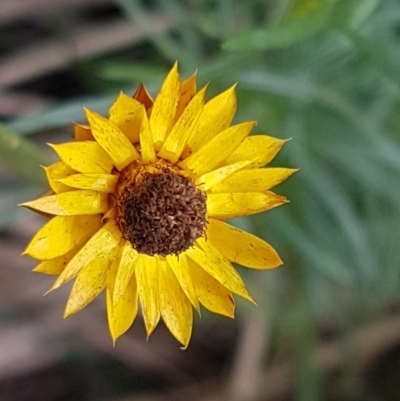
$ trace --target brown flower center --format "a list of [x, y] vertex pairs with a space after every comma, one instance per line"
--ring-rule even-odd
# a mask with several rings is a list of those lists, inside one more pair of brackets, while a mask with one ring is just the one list
[[165, 169], [155, 174], [144, 171], [139, 184], [135, 179], [124, 185], [119, 194], [117, 202], [118, 211], [117, 222], [124, 238], [130, 241], [133, 247], [140, 253], [165, 256], [172, 254], [178, 255], [193, 245], [196, 239], [203, 235], [206, 223], [206, 195], [198, 189], [190, 179], [176, 173], [169, 169]]

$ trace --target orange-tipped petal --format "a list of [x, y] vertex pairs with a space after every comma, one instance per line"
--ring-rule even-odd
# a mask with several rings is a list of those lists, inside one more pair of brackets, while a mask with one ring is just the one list
[[90, 126], [88, 125], [73, 123], [74, 129], [74, 137], [75, 141], [93, 141], [95, 140], [91, 132]]
[[145, 106], [147, 113], [152, 107], [154, 102], [151, 96], [143, 83], [140, 83], [138, 88], [132, 98], [138, 101]]

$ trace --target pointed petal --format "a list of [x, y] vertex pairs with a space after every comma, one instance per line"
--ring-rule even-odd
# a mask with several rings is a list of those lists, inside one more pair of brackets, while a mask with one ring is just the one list
[[60, 193], [68, 191], [72, 189], [58, 181], [60, 179], [65, 178], [75, 173], [76, 172], [64, 163], [65, 162], [60, 161], [48, 166], [43, 166], [50, 186], [54, 193]]
[[234, 163], [239, 161], [248, 160], [252, 161], [251, 167], [262, 167], [269, 163], [276, 155], [287, 140], [283, 140], [265, 135], [253, 135], [246, 138], [240, 146], [225, 160], [224, 165]]
[[76, 174], [70, 176], [66, 178], [59, 179], [58, 181], [70, 187], [74, 188], [91, 190], [108, 193], [114, 193], [118, 180], [118, 176], [109, 174]]
[[144, 163], [155, 162], [156, 160], [156, 155], [153, 142], [153, 135], [150, 128], [150, 124], [146, 113], [143, 112], [143, 116], [141, 124], [140, 133], [141, 157]]
[[179, 80], [178, 65], [176, 62], [166, 78], [155, 100], [150, 117], [150, 125], [156, 150], [160, 149], [171, 128], [177, 111], [179, 101], [180, 79]]
[[143, 314], [144, 321], [148, 337], [149, 337], [156, 327], [160, 318], [159, 278], [159, 272], [160, 268], [155, 257], [153, 257], [142, 254], [138, 258], [135, 271], [139, 296]]
[[64, 255], [57, 257], [53, 259], [43, 261], [37, 266], [33, 270], [33, 272], [45, 274], [50, 275], [60, 275], [66, 266], [69, 262], [76, 254], [80, 250], [82, 246], [80, 245], [70, 251]]
[[281, 205], [287, 203], [288, 201], [285, 197], [277, 195], [269, 191], [264, 193], [229, 193], [207, 194], [207, 210], [208, 216], [223, 220], [241, 216], [245, 216], [262, 212]]
[[124, 245], [126, 241], [124, 239], [120, 239], [119, 243], [117, 247], [113, 252], [114, 253], [112, 254], [117, 256], [110, 264], [107, 276], [107, 283], [106, 281], [107, 292], [110, 293], [112, 300], [114, 290], [116, 277]]
[[124, 246], [126, 241], [122, 238], [121, 238], [117, 246], [111, 251], [113, 256], [112, 260], [110, 262], [109, 268], [108, 270], [106, 283], [107, 291], [111, 296], [112, 301], [114, 290], [116, 277], [120, 262]]
[[110, 173], [113, 167], [113, 162], [104, 150], [100, 147], [99, 143], [86, 141], [84, 142], [74, 142], [57, 145], [50, 145], [64, 163], [74, 170], [81, 173]]
[[115, 286], [113, 290], [113, 301], [114, 305], [118, 304], [118, 303], [125, 292], [133, 274], [136, 266], [137, 259], [139, 255], [136, 250], [133, 249], [129, 241], [126, 241], [123, 248], [119, 266], [118, 269], [115, 282]]
[[115, 249], [114, 252], [107, 254], [107, 258], [96, 258], [83, 268], [79, 274], [73, 286], [65, 309], [64, 318], [66, 318], [78, 312], [87, 306], [91, 302], [105, 289], [107, 281], [107, 275], [110, 269], [111, 265], [115, 260], [116, 253]]
[[109, 121], [119, 128], [132, 143], [139, 143], [139, 134], [142, 116], [144, 111], [142, 104], [138, 101], [128, 96], [121, 91], [118, 97], [109, 110]]
[[106, 212], [108, 208], [107, 195], [92, 191], [78, 190], [76, 191], [71, 191], [45, 197], [21, 204], [20, 206], [27, 207], [31, 209], [36, 210], [54, 215], [62, 215], [66, 216], [79, 215], [91, 215], [100, 214]]
[[91, 127], [92, 133], [98, 143], [109, 156], [112, 159], [115, 166], [118, 170], [121, 170], [139, 157], [139, 156], [135, 148], [121, 130], [110, 121], [102, 116], [88, 109], [84, 108], [85, 113]]
[[200, 176], [196, 180], [196, 185], [200, 186], [202, 190], [207, 191], [217, 185], [222, 181], [226, 180], [229, 177], [233, 175], [238, 171], [248, 166], [251, 163], [247, 161], [243, 161], [222, 167]]
[[282, 168], [265, 168], [239, 171], [213, 186], [212, 191], [213, 193], [232, 192], [264, 192], [273, 187], [279, 184], [298, 171], [298, 169]]
[[180, 83], [180, 98], [177, 112], [175, 118], [175, 122], [180, 117], [186, 107], [195, 95], [196, 93], [196, 83], [197, 71], [188, 78]]
[[187, 256], [195, 262], [209, 274], [217, 280], [221, 284], [234, 293], [252, 302], [254, 302], [245, 285], [238, 273], [233, 267], [228, 260], [227, 260], [209, 243], [202, 238], [200, 238], [195, 242], [203, 248], [201, 249], [197, 246], [191, 248], [186, 251]]
[[206, 85], [202, 90], [199, 91], [185, 109], [168, 136], [163, 145], [158, 155], [163, 158], [175, 163], [178, 161], [187, 143], [191, 128], [196, 122], [199, 117], [204, 104], [204, 98], [207, 87]]
[[114, 207], [110, 207], [108, 211], [103, 215], [102, 221], [106, 221], [110, 219], [114, 219], [116, 218], [118, 213], [117, 214], [117, 209], [114, 205]]
[[189, 136], [188, 143], [191, 152], [195, 152], [217, 134], [229, 126], [235, 114], [237, 105], [235, 91], [236, 84], [224, 92], [207, 102], [202, 111], [201, 115]]
[[159, 290], [161, 315], [167, 327], [176, 339], [186, 348], [187, 348], [191, 335], [193, 323], [193, 317], [191, 304], [182, 289], [178, 281], [170, 267], [166, 262], [159, 261]]
[[234, 152], [247, 136], [257, 122], [251, 121], [233, 126], [219, 133], [208, 142], [186, 159], [179, 164], [182, 168], [189, 169], [199, 175], [209, 172], [217, 167], [230, 155]]
[[146, 110], [147, 111], [148, 111], [152, 108], [153, 104], [153, 100], [143, 83], [140, 83], [138, 88], [132, 98], [138, 101], [145, 106]]
[[282, 265], [282, 261], [271, 245], [259, 238], [251, 234], [217, 220], [210, 219], [207, 228], [206, 236], [208, 241], [228, 260], [250, 268], [261, 269], [270, 269]]
[[200, 311], [198, 298], [197, 297], [196, 290], [192, 279], [190, 275], [187, 258], [185, 254], [181, 253], [178, 257], [174, 255], [170, 255], [166, 257], [167, 261], [169, 265], [176, 277], [179, 283], [187, 297], [198, 312]]
[[23, 253], [40, 260], [52, 259], [65, 254], [89, 238], [101, 228], [101, 220], [100, 216], [56, 216], [43, 226], [33, 238]]
[[195, 262], [188, 258], [188, 263], [192, 279], [196, 290], [197, 296], [203, 306], [212, 312], [233, 318], [234, 317], [235, 303], [231, 292], [200, 267]]
[[138, 309], [138, 296], [136, 280], [135, 276], [133, 275], [127, 285], [124, 292], [120, 298], [119, 304], [113, 305], [111, 292], [107, 287], [107, 309], [109, 329], [114, 342], [131, 327], [137, 315]]
[[121, 238], [121, 235], [114, 221], [110, 220], [98, 231], [70, 261], [51, 289], [52, 290], [59, 288], [62, 285], [66, 283], [79, 274], [83, 269], [94, 261], [98, 260], [102, 263], [101, 261], [108, 261], [110, 258], [110, 254], [116, 249]]
[[82, 141], [95, 141], [95, 140], [91, 132], [90, 126], [88, 125], [79, 124], [74, 122], [73, 124], [74, 128], [74, 137], [75, 141], [79, 142]]
[[125, 332], [127, 331], [132, 324], [137, 314], [138, 309], [137, 290], [135, 276], [131, 277], [124, 289], [123, 293], [120, 297], [120, 301], [117, 305], [113, 301], [115, 295], [114, 291], [118, 270], [121, 263], [120, 259], [122, 255], [126, 241], [122, 239], [117, 247], [119, 248], [116, 260], [111, 265], [107, 277], [107, 285], [106, 300], [108, 320], [110, 330], [115, 346], [115, 341]]

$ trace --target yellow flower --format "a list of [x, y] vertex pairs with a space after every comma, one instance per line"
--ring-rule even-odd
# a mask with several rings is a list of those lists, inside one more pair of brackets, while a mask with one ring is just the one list
[[250, 120], [230, 127], [236, 108], [235, 85], [206, 103], [204, 99], [206, 87], [197, 92], [195, 75], [181, 82], [176, 63], [166, 78], [154, 102], [142, 84], [132, 98], [121, 93], [111, 107], [107, 118], [85, 108], [88, 126], [75, 124], [75, 141], [51, 146], [61, 160], [45, 169], [53, 194], [22, 205], [52, 218], [34, 237], [24, 253], [41, 261], [34, 271], [59, 276], [50, 291], [76, 278], [65, 311], [65, 317], [72, 315], [85, 307], [105, 289], [109, 327], [114, 341], [130, 328], [136, 316], [139, 299], [148, 336], [162, 318], [170, 331], [185, 348], [189, 344], [193, 324], [192, 305], [198, 312], [201, 305], [213, 312], [234, 317], [233, 293], [253, 302], [242, 279], [230, 262], [256, 269], [271, 269], [283, 264], [276, 251], [265, 241], [222, 222], [226, 219], [258, 213], [286, 203], [287, 199], [272, 192], [270, 188], [280, 183], [297, 170], [286, 168], [261, 168], [272, 160], [285, 141], [264, 135], [248, 136], [256, 122]]

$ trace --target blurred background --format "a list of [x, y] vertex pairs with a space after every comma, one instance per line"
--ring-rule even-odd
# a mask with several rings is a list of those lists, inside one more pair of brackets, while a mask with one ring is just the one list
[[[220, 401], [391, 401], [400, 400], [400, 70], [400, 1], [394, 0], [26, 0], [0, 0], [0, 401], [158, 401], [169, 400]], [[291, 139], [271, 165], [302, 169], [276, 190], [289, 198], [292, 203], [253, 218], [238, 219], [233, 223], [262, 237], [277, 249], [286, 265], [274, 271], [255, 272], [239, 268], [259, 307], [237, 300], [236, 321], [203, 312], [202, 319], [196, 319], [192, 341], [185, 352], [161, 324], [147, 343], [141, 317], [113, 349], [107, 326], [104, 297], [100, 297], [82, 312], [64, 321], [61, 317], [70, 288], [64, 288], [43, 298], [42, 294], [51, 286], [53, 278], [31, 273], [35, 261], [19, 256], [31, 237], [45, 220], [15, 206], [47, 190], [41, 165], [50, 164], [55, 157], [46, 145], [72, 139], [72, 121], [83, 122], [82, 104], [104, 114], [121, 89], [130, 95], [142, 80], [154, 96], [176, 58], [183, 78], [198, 69], [198, 87], [211, 80], [210, 97], [237, 82], [238, 110], [235, 122], [251, 119], [260, 121], [254, 132]]]

